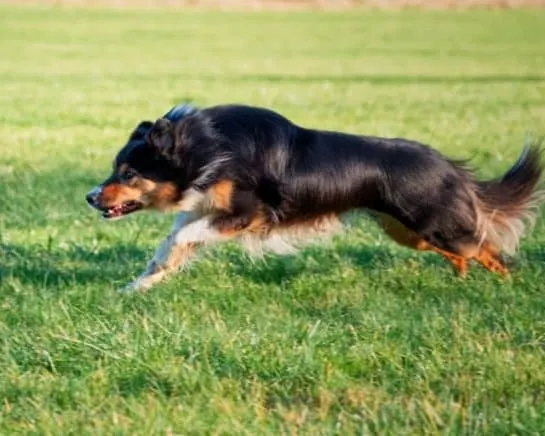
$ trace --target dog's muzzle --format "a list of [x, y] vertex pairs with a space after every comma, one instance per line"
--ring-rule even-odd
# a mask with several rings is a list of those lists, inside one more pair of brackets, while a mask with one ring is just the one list
[[86, 195], [86, 201], [93, 207], [97, 208], [98, 204], [98, 200], [101, 194], [103, 189], [101, 185], [100, 185], [98, 186], [97, 186]]

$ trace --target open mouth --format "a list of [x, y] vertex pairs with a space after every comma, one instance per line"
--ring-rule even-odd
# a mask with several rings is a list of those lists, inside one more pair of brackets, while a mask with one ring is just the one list
[[119, 218], [134, 212], [143, 208], [143, 204], [139, 202], [135, 201], [129, 201], [119, 205], [108, 208], [103, 212], [102, 216], [108, 219]]

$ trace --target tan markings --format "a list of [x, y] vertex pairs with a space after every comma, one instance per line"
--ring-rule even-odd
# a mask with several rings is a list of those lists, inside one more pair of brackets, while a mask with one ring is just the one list
[[208, 194], [210, 198], [211, 205], [214, 209], [224, 211], [230, 211], [233, 192], [233, 182], [229, 180], [222, 180], [213, 186], [209, 189]]
[[163, 183], [156, 185], [155, 192], [155, 197], [157, 201], [161, 203], [164, 202], [170, 202], [176, 197], [177, 191], [175, 184], [168, 183]]
[[253, 255], [261, 256], [266, 252], [272, 252], [283, 255], [286, 254], [294, 254], [301, 247], [310, 243], [318, 241], [324, 242], [326, 238], [338, 232], [342, 227], [337, 216], [333, 214], [310, 219], [288, 223], [276, 224], [272, 224], [269, 220], [265, 220], [262, 216], [258, 216], [251, 225], [250, 231], [242, 234], [241, 241], [245, 248]]
[[133, 180], [130, 184], [130, 186], [136, 189], [138, 189], [143, 193], [150, 193], [155, 190], [157, 186], [156, 182], [152, 181], [152, 180], [141, 177], [137, 177], [133, 179]]
[[225, 237], [231, 238], [236, 236], [241, 231], [232, 227], [230, 228], [222, 228], [218, 230], [219, 234], [220, 234]]
[[127, 186], [119, 184], [111, 184], [105, 186], [102, 191], [100, 198], [100, 202], [104, 207], [108, 207], [118, 205], [124, 202], [132, 200], [135, 201], [140, 199], [142, 194], [141, 190]]
[[241, 219], [249, 221], [237, 222], [238, 216], [232, 216], [228, 214], [225, 217], [225, 222], [221, 222], [224, 217], [221, 213], [215, 217], [219, 218], [220, 222], [216, 222], [215, 227], [220, 234], [226, 237], [232, 238], [245, 233], [263, 234], [267, 232], [268, 227], [265, 218], [262, 214], [258, 213], [252, 218], [246, 217], [240, 217]]
[[247, 232], [258, 233], [265, 233], [269, 231], [270, 225], [264, 214], [259, 211], [253, 218], [247, 228]]
[[297, 233], [299, 232], [307, 234], [318, 233], [334, 230], [341, 225], [341, 224], [338, 218], [335, 214], [329, 214], [316, 217], [295, 221], [284, 222], [274, 226], [271, 230], [286, 231], [292, 233]]
[[403, 246], [421, 251], [430, 251], [435, 252], [443, 256], [446, 260], [450, 262], [453, 267], [460, 277], [464, 277], [467, 275], [468, 267], [468, 258], [464, 256], [458, 255], [438, 248], [430, 244], [420, 236], [414, 232], [408, 229], [398, 221], [388, 215], [380, 214], [378, 217], [379, 224], [388, 236], [390, 236], [394, 241]]
[[173, 183], [167, 182], [157, 184], [153, 183], [153, 189], [150, 185], [150, 190], [148, 196], [150, 201], [155, 208], [161, 210], [166, 210], [175, 208], [178, 197], [178, 192], [177, 188]]
[[110, 207], [118, 205], [128, 201], [140, 201], [147, 207], [163, 210], [176, 209], [178, 193], [176, 186], [172, 183], [167, 182], [163, 183], [156, 183], [146, 178], [136, 177], [128, 184], [114, 183], [104, 186], [100, 200], [101, 204], [105, 207]]
[[102, 188], [101, 198], [100, 198], [103, 203], [107, 203], [105, 205], [106, 207], [109, 203], [113, 203], [120, 193], [123, 188], [124, 187], [119, 184], [111, 184], [104, 186], [103, 190]]
[[163, 255], [164, 257], [161, 262], [154, 260], [151, 261], [147, 272], [151, 274], [155, 274], [161, 272], [168, 273], [173, 272], [180, 268], [188, 261], [190, 257], [196, 250], [200, 244], [196, 243], [190, 243], [177, 245], [172, 243], [171, 242]]
[[173, 270], [177, 269], [181, 267], [188, 261], [190, 257], [202, 244], [196, 243], [187, 243], [189, 244], [176, 246], [171, 254], [168, 259], [167, 266], [168, 270]]
[[460, 277], [464, 278], [467, 276], [468, 268], [468, 258], [440, 249], [428, 243], [422, 239], [415, 248], [420, 251], [430, 251], [435, 252], [443, 256], [446, 260], [450, 262], [456, 272]]
[[451, 264], [458, 276], [462, 278], [466, 278], [468, 271], [468, 260], [460, 256], [449, 254], [442, 254]]
[[496, 273], [500, 275], [505, 276], [509, 275], [509, 270], [504, 264], [496, 253], [492, 250], [486, 247], [482, 247], [478, 255], [474, 259], [483, 266], [489, 271]]
[[421, 250], [420, 246], [425, 242], [420, 236], [408, 229], [397, 220], [388, 215], [380, 214], [378, 217], [378, 222], [380, 226], [389, 237], [399, 244], [403, 246], [419, 250]]

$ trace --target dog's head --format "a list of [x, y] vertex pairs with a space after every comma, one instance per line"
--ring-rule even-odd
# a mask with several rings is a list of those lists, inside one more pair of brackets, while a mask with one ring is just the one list
[[119, 152], [114, 161], [112, 174], [105, 181], [98, 185], [87, 194], [86, 199], [91, 206], [101, 211], [104, 217], [109, 219], [120, 218], [137, 211], [147, 209], [166, 210], [174, 208], [181, 198], [184, 187], [180, 177], [179, 163], [173, 156], [179, 153], [180, 139], [175, 127], [176, 122], [183, 118], [192, 114], [195, 110], [188, 106], [177, 106], [156, 122], [142, 121], [132, 133], [127, 143]]

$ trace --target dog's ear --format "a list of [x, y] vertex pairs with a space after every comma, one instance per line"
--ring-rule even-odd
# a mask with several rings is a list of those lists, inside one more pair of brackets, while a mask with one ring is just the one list
[[180, 104], [175, 106], [168, 111], [163, 117], [175, 123], [180, 120], [197, 112], [196, 108], [188, 104]]
[[149, 131], [153, 125], [154, 124], [150, 121], [142, 121], [134, 130], [131, 134], [129, 138], [129, 141], [131, 141], [139, 139], [143, 139]]
[[167, 157], [171, 156], [175, 147], [175, 140], [173, 126], [170, 120], [164, 118], [160, 118], [152, 125], [147, 134], [147, 139], [148, 143], [155, 147], [161, 154]]

